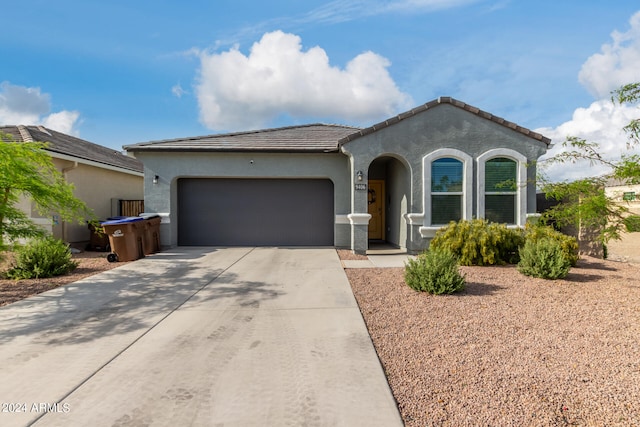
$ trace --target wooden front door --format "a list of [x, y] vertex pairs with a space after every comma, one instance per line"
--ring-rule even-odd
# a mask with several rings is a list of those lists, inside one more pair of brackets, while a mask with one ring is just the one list
[[375, 240], [383, 240], [385, 236], [384, 235], [384, 181], [378, 180], [368, 180], [368, 213], [372, 216], [369, 222], [368, 231], [368, 238]]

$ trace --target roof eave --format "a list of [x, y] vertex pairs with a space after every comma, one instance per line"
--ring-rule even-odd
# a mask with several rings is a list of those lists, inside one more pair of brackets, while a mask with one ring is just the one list
[[279, 153], [283, 154], [290, 153], [311, 153], [309, 154], [335, 153], [339, 152], [338, 147], [327, 149], [281, 149], [267, 148], [263, 149], [259, 148], [218, 148], [196, 147], [169, 147], [147, 146], [143, 147], [125, 146], [124, 149], [132, 153], [143, 152], [200, 152], [223, 153]]

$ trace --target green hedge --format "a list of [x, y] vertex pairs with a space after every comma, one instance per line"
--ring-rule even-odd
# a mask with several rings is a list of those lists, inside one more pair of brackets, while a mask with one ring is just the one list
[[439, 249], [448, 251], [458, 258], [460, 265], [477, 265], [481, 266], [518, 262], [518, 248], [524, 244], [524, 232], [520, 229], [509, 229], [503, 224], [492, 223], [479, 219], [458, 221], [452, 223], [437, 232], [430, 244], [430, 249]]

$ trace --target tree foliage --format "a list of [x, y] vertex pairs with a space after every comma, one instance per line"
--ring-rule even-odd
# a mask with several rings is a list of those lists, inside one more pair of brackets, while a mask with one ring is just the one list
[[[544, 213], [545, 218], [554, 220], [559, 227], [571, 226], [576, 228], [585, 227], [598, 231], [598, 238], [603, 243], [613, 239], [619, 239], [625, 228], [625, 219], [629, 212], [626, 206], [617, 203], [605, 194], [605, 184], [610, 179], [614, 179], [625, 185], [640, 184], [640, 154], [623, 154], [617, 159], [611, 160], [603, 156], [599, 143], [570, 136], [563, 143], [564, 151], [547, 160], [548, 164], [556, 164], [575, 163], [579, 161], [588, 161], [590, 165], [598, 164], [608, 166], [612, 172], [608, 176], [591, 177], [569, 182], [551, 182], [543, 176], [538, 177], [547, 198], [561, 202]], [[634, 104], [640, 101], [640, 83], [631, 83], [612, 92], [612, 102], [622, 104]], [[631, 149], [640, 145], [640, 119], [633, 119], [624, 129], [628, 137], [627, 148]]]
[[18, 206], [21, 197], [26, 197], [32, 200], [38, 212], [44, 215], [55, 213], [64, 221], [83, 221], [87, 219], [93, 219], [93, 214], [84, 202], [74, 197], [74, 186], [66, 182], [63, 175], [57, 170], [49, 154], [46, 150], [46, 144], [39, 142], [17, 142], [12, 140], [10, 136], [0, 133], [0, 251], [7, 250], [7, 243], [22, 238], [38, 237], [44, 235], [44, 231], [35, 224], [29, 218]]

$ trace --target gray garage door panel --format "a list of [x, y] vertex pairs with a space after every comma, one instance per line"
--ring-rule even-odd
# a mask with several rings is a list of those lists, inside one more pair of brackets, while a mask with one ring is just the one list
[[185, 246], [332, 246], [334, 242], [334, 192], [333, 183], [326, 179], [189, 179], [178, 180], [178, 244]]

